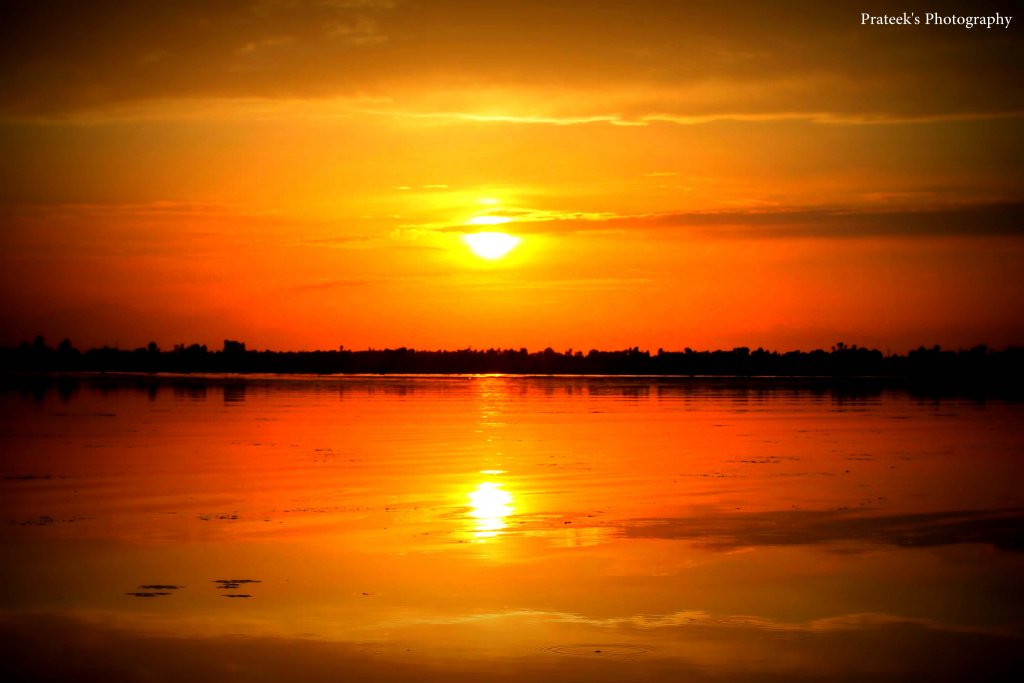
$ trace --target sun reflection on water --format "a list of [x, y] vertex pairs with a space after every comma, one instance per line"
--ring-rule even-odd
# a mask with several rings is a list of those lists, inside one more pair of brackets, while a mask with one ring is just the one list
[[488, 538], [496, 536], [508, 526], [504, 519], [513, 513], [512, 495], [503, 489], [501, 483], [483, 482], [468, 494], [470, 511], [469, 516], [475, 519], [474, 538]]

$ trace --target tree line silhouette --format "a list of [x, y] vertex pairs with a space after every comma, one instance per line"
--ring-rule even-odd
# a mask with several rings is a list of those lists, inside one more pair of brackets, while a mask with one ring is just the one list
[[0, 350], [0, 371], [9, 372], [253, 373], [310, 374], [516, 374], [823, 377], [884, 377], [926, 379], [937, 382], [968, 381], [1015, 383], [1022, 377], [1024, 349], [1012, 347], [998, 352], [983, 345], [956, 351], [921, 347], [904, 355], [886, 355], [877, 350], [839, 343], [830, 350], [780, 352], [740, 347], [729, 350], [648, 351], [635, 347], [617, 351], [556, 351], [550, 348], [531, 353], [526, 349], [473, 349], [425, 351], [410, 348], [318, 351], [250, 351], [242, 341], [225, 340], [222, 349], [212, 350], [200, 344], [177, 344], [170, 350], [161, 350], [155, 342], [132, 350], [105, 347], [80, 351], [66, 339], [53, 348], [40, 336], [33, 341]]

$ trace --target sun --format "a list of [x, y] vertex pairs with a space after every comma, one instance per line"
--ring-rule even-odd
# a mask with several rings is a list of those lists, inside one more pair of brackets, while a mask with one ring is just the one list
[[501, 232], [481, 232], [463, 235], [463, 240], [476, 255], [482, 258], [490, 260], [498, 259], [506, 255], [520, 243], [520, 238]]
[[474, 536], [480, 539], [491, 538], [499, 535], [507, 526], [506, 517], [510, 516], [514, 510], [512, 505], [513, 499], [512, 495], [501, 488], [502, 484], [491, 482], [483, 482], [473, 491], [468, 494], [470, 504], [469, 516], [475, 519]]
[[470, 516], [478, 519], [489, 520], [502, 518], [511, 514], [512, 495], [501, 488], [501, 484], [490, 482], [483, 482], [476, 489], [468, 494], [470, 502]]

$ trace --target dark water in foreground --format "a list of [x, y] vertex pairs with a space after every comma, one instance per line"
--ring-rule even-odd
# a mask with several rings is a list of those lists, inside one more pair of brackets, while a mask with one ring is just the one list
[[927, 400], [896, 391], [847, 394], [773, 384], [643, 379], [422, 378], [105, 380], [40, 394], [0, 391], [0, 645], [7, 679], [137, 681], [468, 681], [472, 680], [595, 681], [1012, 680], [1024, 673], [1024, 404], [997, 401]]

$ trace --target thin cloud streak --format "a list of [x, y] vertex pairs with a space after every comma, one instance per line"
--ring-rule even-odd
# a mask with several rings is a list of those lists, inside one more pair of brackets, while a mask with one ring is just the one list
[[985, 511], [967, 510], [889, 515], [870, 515], [847, 511], [826, 511], [800, 510], [753, 513], [720, 513], [688, 517], [634, 520], [624, 530], [624, 535], [633, 538], [652, 538], [694, 541], [710, 549], [727, 550], [746, 547], [807, 545], [842, 542], [859, 544], [865, 548], [880, 545], [907, 547], [928, 547], [969, 543], [987, 544], [1008, 552], [1024, 552], [1024, 509]]
[[[1024, 203], [1009, 202], [932, 208], [887, 209], [839, 207], [833, 208], [796, 208], [778, 207], [762, 210], [673, 212], [653, 214], [624, 214], [546, 211], [527, 213], [507, 224], [508, 231], [520, 234], [567, 234], [581, 232], [634, 230], [691, 230], [705, 237], [720, 238], [824, 238], [849, 239], [887, 237], [927, 238], [957, 236], [992, 236], [1014, 238], [1024, 236]], [[447, 227], [447, 231], [465, 230], [465, 227]]]

